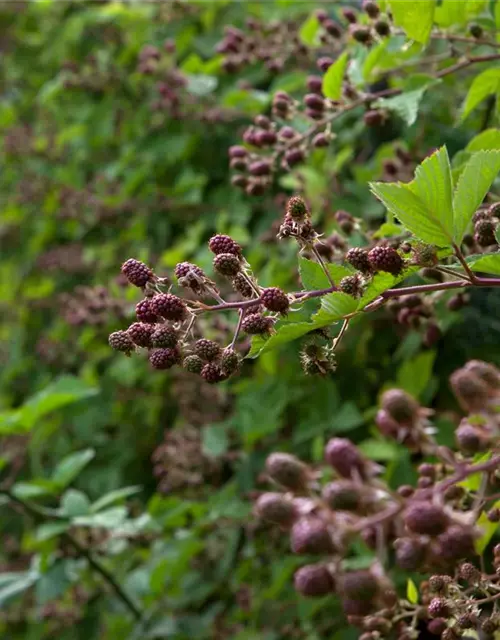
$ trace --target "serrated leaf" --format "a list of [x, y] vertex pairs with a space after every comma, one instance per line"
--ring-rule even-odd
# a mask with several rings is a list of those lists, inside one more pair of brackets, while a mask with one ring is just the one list
[[407, 581], [407, 587], [406, 592], [407, 598], [411, 605], [412, 604], [417, 604], [419, 599], [419, 595], [418, 590], [413, 580], [409, 579]]
[[302, 43], [306, 44], [308, 46], [314, 46], [317, 40], [317, 36], [320, 26], [320, 24], [315, 14], [313, 12], [307, 19], [302, 26], [299, 31], [299, 37]]
[[443, 0], [442, 4], [436, 8], [435, 15], [435, 22], [440, 26], [445, 28], [454, 25], [464, 25], [473, 17], [479, 14], [485, 7], [487, 0], [466, 0], [464, 3], [456, 0]]
[[[413, 125], [417, 118], [419, 106], [422, 99], [427, 89], [438, 81], [434, 79], [429, 79], [423, 86], [405, 91], [400, 95], [387, 98], [382, 98], [376, 101], [376, 106], [388, 109], [402, 118], [408, 126]], [[412, 86], [409, 83], [408, 87]]]
[[255, 358], [260, 355], [288, 342], [295, 340], [318, 328], [314, 322], [300, 322], [298, 323], [288, 323], [277, 328], [276, 333], [266, 339], [260, 336], [255, 336], [252, 341], [252, 346], [246, 358]]
[[51, 480], [61, 487], [65, 487], [77, 477], [84, 468], [95, 456], [95, 450], [90, 448], [69, 455], [62, 460], [56, 467], [52, 476]]
[[420, 43], [426, 44], [429, 38], [433, 24], [436, 0], [418, 0], [418, 2], [408, 2], [408, 0], [389, 0], [389, 4], [392, 14], [394, 23], [405, 31], [408, 37]]
[[469, 266], [473, 271], [478, 272], [495, 275], [500, 275], [500, 253], [493, 254], [484, 255], [480, 257], [475, 260], [468, 262]]
[[[299, 256], [299, 274], [303, 287], [309, 291], [331, 287], [331, 285], [320, 264]], [[342, 265], [326, 263], [326, 267], [336, 285], [343, 277], [353, 274], [353, 269]]]
[[384, 55], [386, 51], [389, 41], [389, 39], [385, 39], [370, 50], [363, 63], [362, 70], [363, 79], [366, 81], [369, 81], [373, 70], [376, 66], [379, 61]]
[[333, 100], [337, 100], [341, 97], [342, 89], [342, 84], [344, 79], [348, 58], [348, 53], [344, 51], [328, 69], [323, 78], [322, 91], [324, 96]]
[[404, 270], [401, 275], [397, 276], [387, 273], [381, 272], [374, 275], [370, 283], [359, 300], [358, 303], [358, 310], [364, 309], [369, 303], [378, 298], [380, 294], [389, 289], [392, 289], [397, 283], [401, 282], [412, 274], [419, 270], [419, 267], [414, 266]]
[[500, 151], [486, 150], [476, 152], [466, 164], [457, 183], [453, 199], [454, 217], [454, 240], [456, 244], [460, 244], [474, 213], [483, 200], [500, 171]]
[[321, 309], [311, 318], [317, 327], [326, 326], [335, 322], [354, 312], [357, 307], [357, 300], [347, 294], [340, 292], [333, 292], [323, 297], [321, 303]]
[[472, 139], [468, 144], [464, 151], [473, 152], [491, 149], [496, 150], [500, 150], [500, 129], [494, 128], [490, 128], [483, 131]]
[[480, 103], [490, 95], [500, 93], [500, 68], [494, 68], [484, 71], [475, 77], [465, 99], [462, 109], [461, 120], [465, 119]]

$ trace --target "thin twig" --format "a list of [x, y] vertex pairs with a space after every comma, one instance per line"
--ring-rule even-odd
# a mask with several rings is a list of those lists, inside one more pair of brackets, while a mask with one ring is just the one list
[[315, 246], [313, 244], [312, 249], [312, 251], [326, 276], [332, 287], [336, 288], [335, 282], [334, 281], [322, 257]]
[[232, 341], [229, 348], [234, 349], [234, 347], [238, 338], [241, 328], [244, 315], [244, 311], [240, 309], [239, 312], [239, 316], [238, 321]]
[[457, 244], [453, 243], [452, 245], [456, 256], [459, 261], [464, 269], [469, 280], [474, 284], [479, 278], [471, 270], [461, 250]]

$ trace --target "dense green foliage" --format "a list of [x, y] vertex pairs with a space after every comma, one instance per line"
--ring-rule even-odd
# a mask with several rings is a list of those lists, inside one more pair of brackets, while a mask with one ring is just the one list
[[[240, 338], [239, 353], [248, 354], [238, 375], [216, 387], [180, 368], [165, 372], [151, 370], [147, 358], [123, 356], [108, 347], [108, 335], [132, 323], [139, 294], [120, 274], [120, 265], [131, 256], [149, 263], [159, 276], [171, 276], [177, 262], [192, 261], [213, 275], [207, 240], [217, 231], [238, 241], [261, 286], [313, 291], [330, 285], [307, 245], [300, 258], [293, 238], [276, 241], [288, 197], [300, 192], [308, 203], [316, 231], [342, 245], [331, 252], [334, 282], [354, 271], [344, 260], [346, 247], [403, 236], [437, 246], [443, 261], [472, 229], [472, 215], [481, 204], [499, 202], [500, 2], [390, 1], [394, 32], [365, 46], [351, 33], [339, 43], [323, 39], [315, 9], [325, 9], [347, 29], [338, 4], [275, 0], [239, 3], [222, 0], [174, 2], [0, 2], [1, 51], [0, 154], [1, 258], [0, 487], [1, 520], [0, 633], [10, 640], [149, 638], [263, 640], [357, 638], [359, 632], [347, 626], [337, 598], [305, 600], [294, 591], [292, 576], [303, 561], [291, 553], [288, 537], [252, 516], [253, 498], [270, 486], [262, 473], [268, 453], [289, 450], [314, 466], [322, 462], [326, 440], [336, 435], [353, 439], [368, 458], [385, 465], [384, 478], [392, 488], [416, 482], [415, 455], [377, 431], [374, 420], [381, 391], [396, 385], [437, 410], [438, 444], [452, 447], [460, 411], [447, 383], [450, 374], [472, 357], [500, 364], [497, 288], [471, 287], [454, 311], [450, 291], [433, 299], [431, 317], [418, 326], [395, 321], [398, 310], [360, 311], [404, 278], [383, 271], [373, 278], [359, 301], [343, 292], [307, 301], [278, 322], [272, 338]], [[319, 74], [315, 59], [329, 55], [337, 59], [323, 75], [323, 95], [334, 101], [344, 99], [347, 77], [355, 97], [327, 127], [328, 145], [309, 145], [295, 166], [276, 164], [259, 193], [237, 188], [227, 156], [257, 115], [276, 113], [275, 93], [284, 90], [298, 101], [293, 126], [306, 137], [316, 121], [302, 111], [308, 75]], [[298, 353], [307, 332], [327, 326], [337, 336], [343, 317], [359, 309], [336, 352], [336, 370], [322, 377], [304, 376]], [[248, 18], [287, 26], [273, 42], [272, 29], [263, 36], [268, 59], [242, 59], [232, 73], [231, 56], [221, 50], [227, 24], [249, 33]], [[199, 334], [227, 345], [232, 341], [236, 315], [209, 313], [199, 318]], [[500, 275], [499, 249], [480, 246], [466, 258], [477, 273]], [[374, 553], [360, 541], [351, 548], [346, 566], [357, 569], [370, 563]], [[417, 257], [403, 276], [416, 286], [431, 283]], [[356, 218], [354, 231], [343, 226], [338, 210], [346, 210]], [[372, 127], [366, 113], [383, 112], [383, 121]], [[474, 40], [469, 31], [471, 21], [484, 32]], [[407, 575], [396, 571], [396, 584], [405, 589]], [[392, 182], [410, 182], [420, 164], [412, 190]], [[221, 282], [222, 297], [232, 296], [231, 286]], [[363, 96], [389, 91], [371, 101]], [[359, 11], [361, 24], [373, 24]], [[461, 266], [450, 258], [448, 270]]]

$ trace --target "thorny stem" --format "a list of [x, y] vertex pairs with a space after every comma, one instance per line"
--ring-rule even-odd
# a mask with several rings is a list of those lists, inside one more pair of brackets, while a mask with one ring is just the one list
[[[66, 531], [61, 534], [73, 548], [77, 551], [80, 556], [85, 558], [94, 571], [99, 574], [112, 589], [124, 605], [137, 620], [142, 620], [143, 616], [142, 612], [124, 590], [107, 568], [94, 558], [90, 551], [81, 545], [70, 533]], [[33, 505], [16, 496], [9, 490], [1, 488], [0, 493], [6, 496], [12, 503], [20, 505], [25, 511], [39, 521], [45, 519], [44, 513], [35, 505]]]

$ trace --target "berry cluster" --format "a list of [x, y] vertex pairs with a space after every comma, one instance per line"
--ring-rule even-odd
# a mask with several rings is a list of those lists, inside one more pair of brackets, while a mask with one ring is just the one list
[[[499, 480], [498, 419], [495, 408], [500, 400], [500, 370], [482, 361], [472, 361], [451, 376], [451, 384], [463, 408], [477, 412], [475, 417], [483, 432], [476, 435], [476, 442], [484, 443], [492, 452], [488, 461], [476, 463], [470, 456], [483, 448], [464, 448], [457, 454], [435, 443], [429, 410], [422, 408], [414, 398], [400, 389], [387, 390], [382, 396], [376, 423], [384, 437], [393, 438], [419, 455], [432, 457], [434, 461], [420, 464], [417, 487], [405, 485], [393, 492], [380, 478], [381, 467], [372, 462], [349, 439], [334, 437], [325, 447], [326, 469], [313, 468], [289, 453], [272, 453], [266, 461], [266, 474], [278, 490], [261, 494], [256, 501], [255, 512], [259, 518], [289, 532], [292, 551], [297, 554], [318, 557], [318, 563], [304, 565], [294, 575], [294, 586], [300, 594], [311, 597], [337, 594], [350, 623], [361, 630], [360, 640], [415, 639], [415, 626], [445, 640], [465, 637], [463, 629], [475, 629], [491, 639], [500, 627], [500, 617], [488, 606], [498, 598], [500, 587], [500, 545], [494, 548], [493, 573], [484, 565], [478, 566], [475, 544], [484, 532], [480, 523], [500, 521], [500, 510], [494, 506]], [[421, 583], [419, 603], [412, 603], [399, 596], [391, 578], [393, 563], [403, 570], [434, 575]], [[367, 546], [380, 553], [367, 569], [348, 570], [344, 564], [350, 545], [359, 535]], [[482, 475], [481, 486], [462, 481], [475, 474]], [[383, 549], [393, 547], [393, 556], [379, 552]], [[457, 429], [457, 439], [460, 446], [462, 423]], [[482, 391], [481, 399], [476, 399], [477, 389]]]

